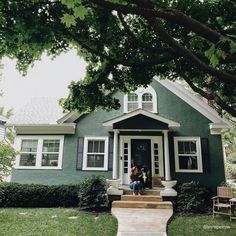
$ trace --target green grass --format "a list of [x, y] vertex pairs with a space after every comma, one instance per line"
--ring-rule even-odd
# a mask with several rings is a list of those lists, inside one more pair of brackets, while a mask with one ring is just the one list
[[236, 221], [232, 219], [232, 222], [230, 222], [229, 217], [220, 216], [216, 216], [214, 219], [212, 215], [208, 216], [177, 216], [172, 220], [168, 226], [168, 236], [223, 236], [235, 236], [236, 234]]
[[[96, 214], [92, 213], [81, 212], [74, 209], [56, 208], [37, 208], [33, 209], [23, 208], [0, 208], [0, 236], [11, 236], [15, 235], [20, 236], [91, 236], [115, 236], [117, 231], [117, 223], [116, 219], [112, 217], [110, 213], [100, 213]], [[68, 219], [68, 217], [78, 217], [75, 219]]]

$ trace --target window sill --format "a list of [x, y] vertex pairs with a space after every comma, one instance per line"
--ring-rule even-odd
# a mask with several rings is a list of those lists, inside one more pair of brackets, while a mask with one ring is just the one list
[[15, 170], [62, 170], [62, 167], [33, 167], [22, 166], [18, 167], [15, 167]]
[[106, 168], [84, 168], [81, 170], [86, 171], [108, 171], [108, 169]]
[[203, 171], [201, 170], [175, 170], [176, 173], [203, 173]]

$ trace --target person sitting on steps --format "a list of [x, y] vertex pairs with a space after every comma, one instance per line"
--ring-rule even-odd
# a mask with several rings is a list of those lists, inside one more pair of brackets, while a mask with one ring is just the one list
[[141, 195], [141, 183], [139, 179], [138, 178], [138, 170], [136, 166], [135, 166], [131, 168], [130, 182], [129, 186], [132, 191], [133, 189], [133, 195]]

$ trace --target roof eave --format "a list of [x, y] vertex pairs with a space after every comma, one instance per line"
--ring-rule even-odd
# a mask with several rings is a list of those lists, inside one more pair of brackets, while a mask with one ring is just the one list
[[73, 123], [67, 123], [65, 124], [32, 124], [28, 125], [24, 124], [17, 124], [13, 126], [12, 126], [15, 130], [17, 135], [22, 134], [46, 134], [44, 135], [53, 134], [74, 134], [75, 132], [76, 125]]

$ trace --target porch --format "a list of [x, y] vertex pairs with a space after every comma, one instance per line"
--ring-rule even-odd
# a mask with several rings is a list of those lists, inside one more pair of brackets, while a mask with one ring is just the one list
[[[167, 119], [155, 114], [139, 109], [105, 122], [103, 124], [109, 131], [114, 133], [113, 146], [113, 166], [112, 179], [121, 179], [121, 184], [128, 186], [131, 167], [136, 166], [140, 169], [146, 167], [150, 183], [150, 187], [152, 187], [153, 183], [152, 179], [157, 178], [165, 180], [164, 185], [168, 182], [168, 184], [174, 185], [170, 174], [169, 149], [169, 144], [168, 133], [174, 131], [180, 127], [180, 124], [174, 121]], [[166, 196], [172, 196], [176, 195], [176, 192], [171, 192], [169, 185], [166, 189]]]

